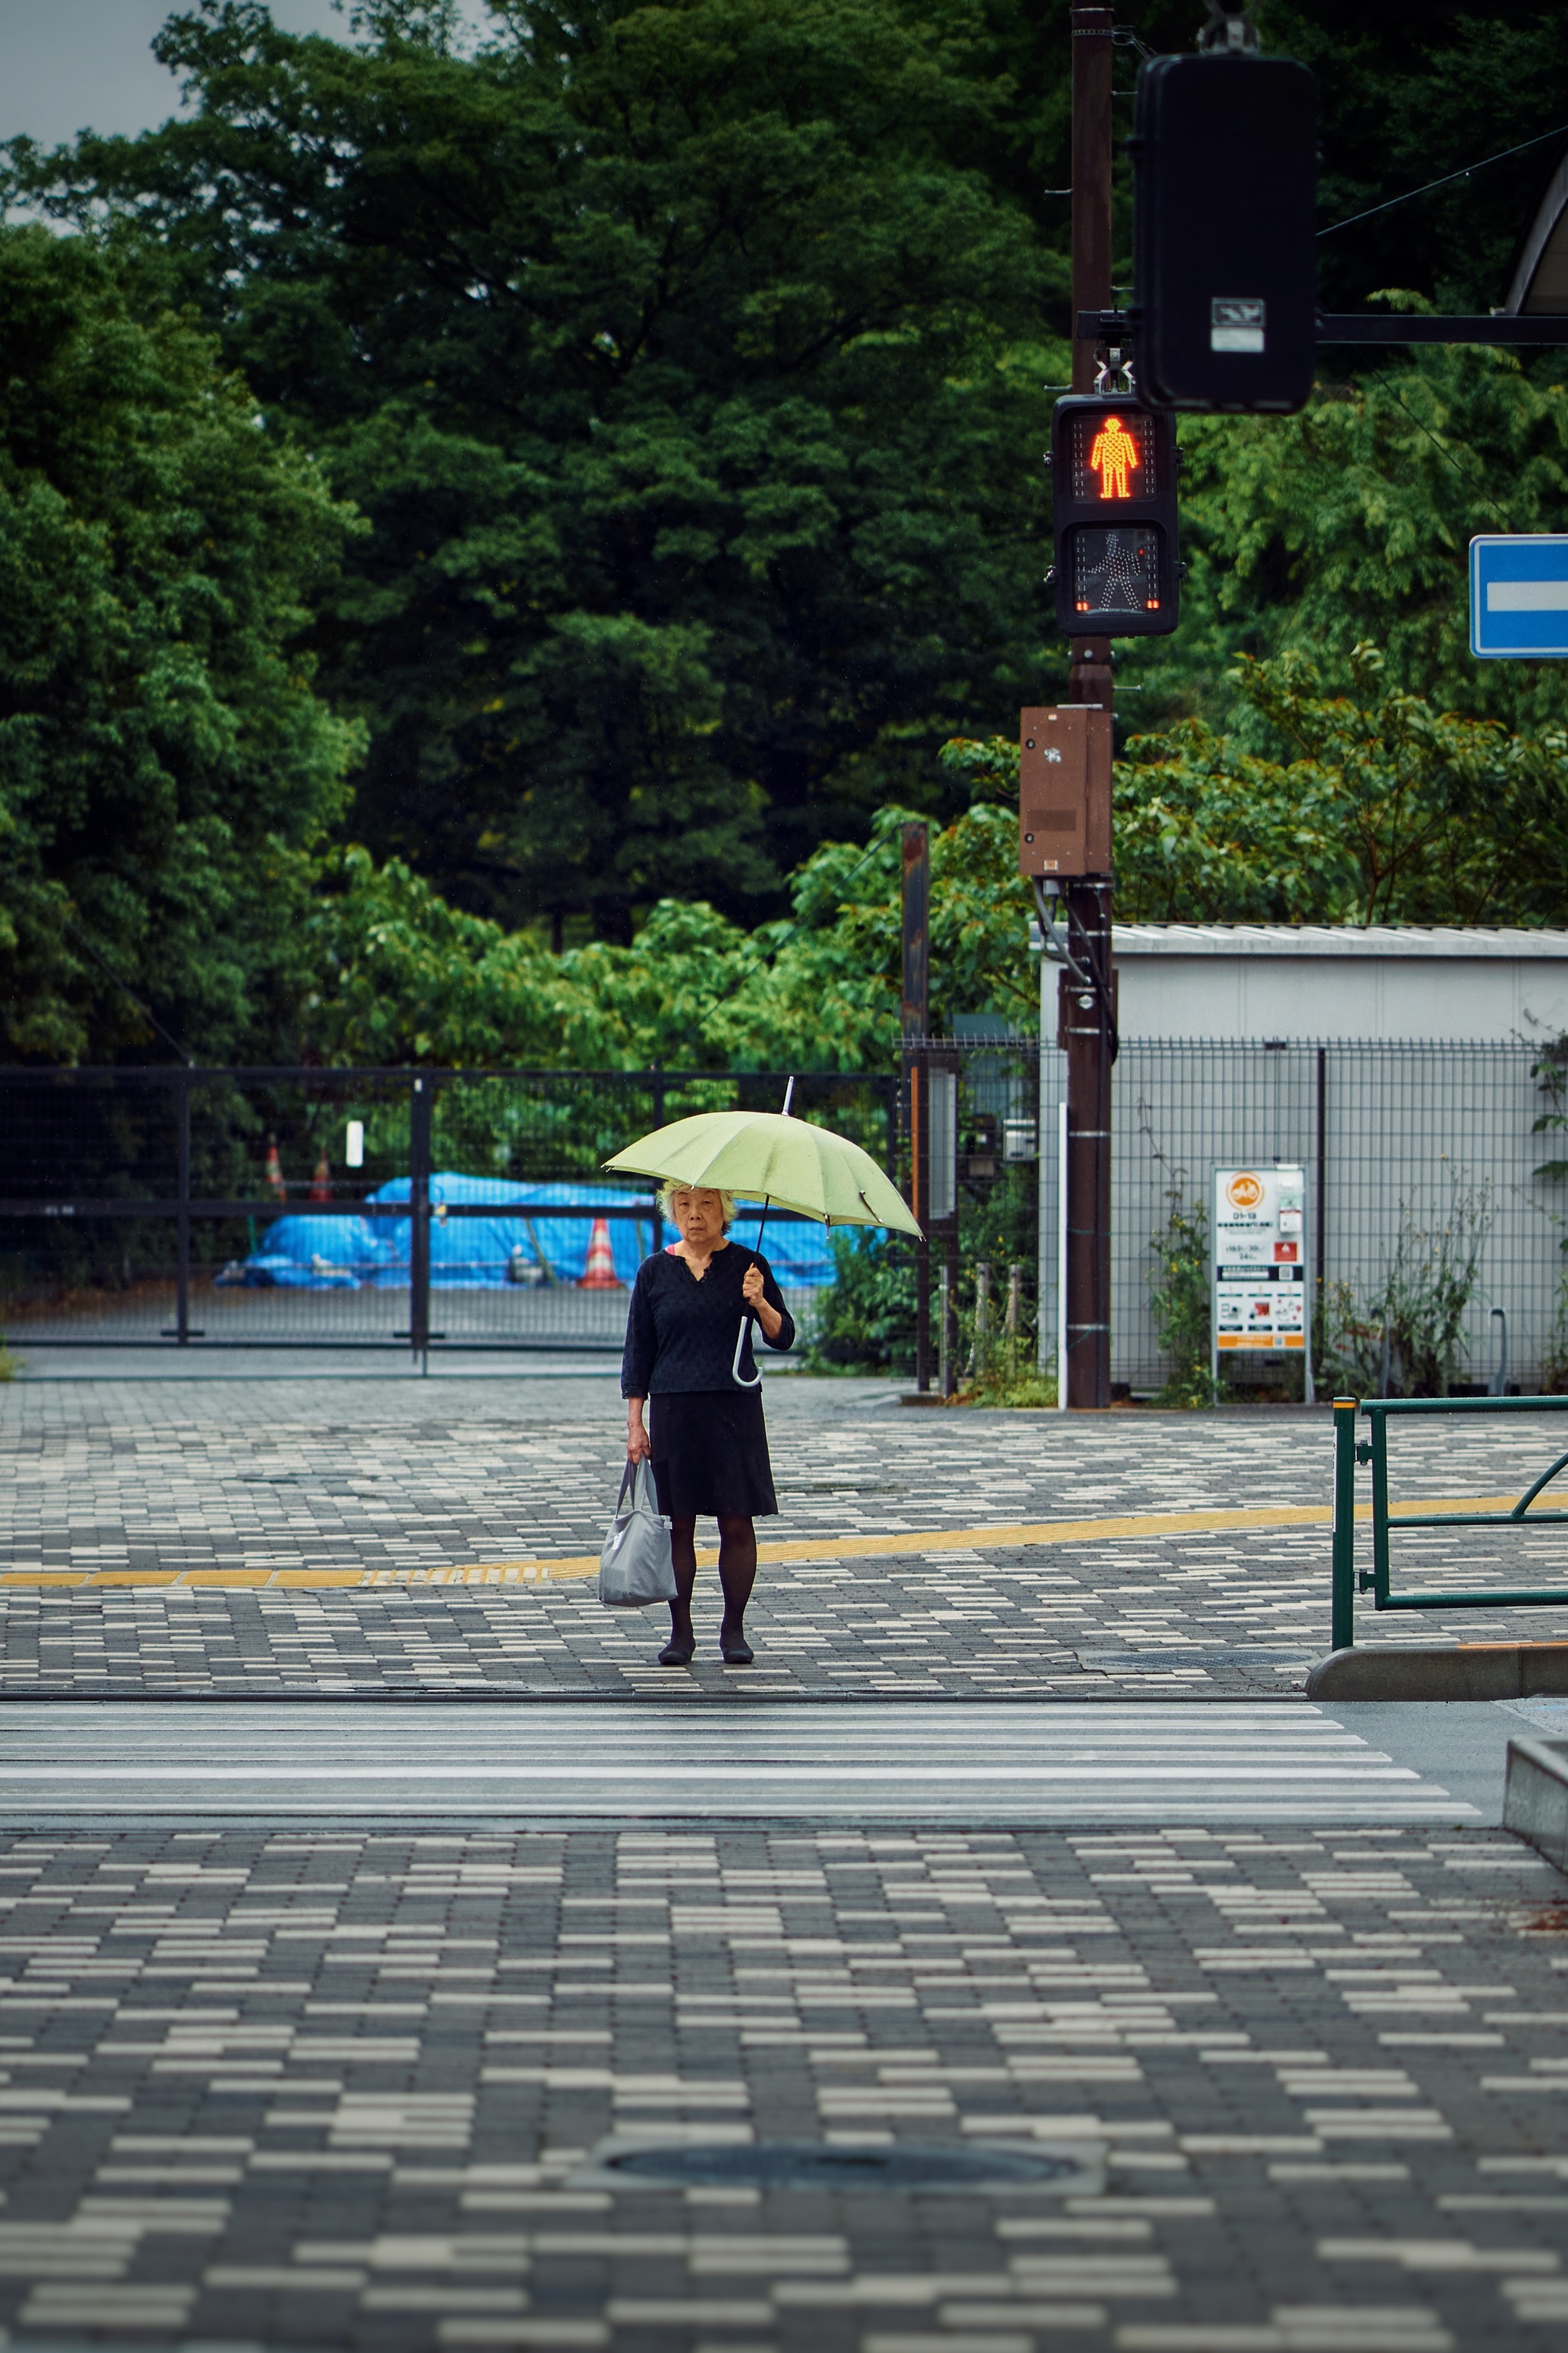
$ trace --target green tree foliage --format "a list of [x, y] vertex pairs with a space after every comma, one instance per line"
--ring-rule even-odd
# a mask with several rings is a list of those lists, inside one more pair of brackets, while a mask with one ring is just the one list
[[[1446, 709], [1497, 717], [1517, 730], [1568, 720], [1568, 682], [1559, 663], [1477, 662], [1468, 649], [1468, 544], [1474, 533], [1556, 530], [1568, 501], [1568, 398], [1561, 353], [1524, 364], [1506, 351], [1436, 347], [1405, 363], [1377, 364], [1360, 384], [1323, 385], [1299, 417], [1184, 420], [1184, 550], [1192, 566], [1179, 635], [1131, 647], [1121, 666], [1134, 719], [1184, 707], [1228, 719], [1234, 693], [1226, 674], [1237, 652], [1304, 651], [1338, 684], [1352, 685], [1352, 649], [1365, 640], [1381, 648], [1390, 679]], [[1242, 735], [1256, 745], [1268, 740], [1243, 707]]]
[[[1227, 688], [1276, 755], [1250, 748], [1247, 734], [1189, 718], [1130, 741], [1114, 779], [1117, 912], [1127, 921], [1542, 923], [1568, 909], [1568, 727], [1551, 723], [1529, 734], [1447, 711], [1392, 682], [1383, 653], [1365, 642], [1349, 649], [1347, 691], [1329, 691], [1316, 667], [1298, 653], [1263, 663], [1244, 657], [1227, 672]], [[971, 827], [1000, 816], [991, 803], [1016, 805], [1017, 744], [995, 738], [949, 744], [944, 760], [988, 801], [971, 811]], [[1026, 902], [998, 839], [985, 889], [1011, 913], [992, 928], [980, 919], [973, 890], [959, 934], [994, 952]], [[980, 977], [973, 968], [966, 983], [974, 1003]]]
[[[397, 860], [378, 869], [362, 849], [341, 858], [310, 922], [306, 946], [312, 984], [304, 1016], [306, 1050], [321, 1060], [644, 1067], [656, 1060], [676, 1068], [885, 1068], [897, 1059], [900, 1007], [900, 828], [911, 813], [892, 807], [877, 813], [870, 847], [826, 843], [791, 880], [792, 916], [747, 934], [706, 902], [660, 902], [629, 947], [596, 941], [556, 957], [530, 932], [509, 934], [491, 919], [454, 910]], [[1036, 976], [1026, 944], [1029, 899], [1016, 872], [1016, 812], [980, 805], [935, 834], [931, 843], [933, 1018], [988, 1007], [1019, 1027], [1034, 1023]]]
[[1334, 232], [1321, 240], [1320, 292], [1328, 309], [1358, 309], [1375, 288], [1410, 286], [1447, 311], [1483, 311], [1504, 300], [1514, 247], [1562, 149], [1551, 141], [1350, 227], [1333, 227], [1568, 122], [1568, 18], [1547, 0], [1503, 0], [1487, 9], [1430, 5], [1430, 0], [1382, 0], [1372, 9], [1354, 0], [1259, 0], [1256, 16], [1266, 47], [1300, 57], [1317, 75], [1322, 153], [1319, 218]]
[[998, 96], [969, 68], [984, 26], [954, 0], [933, 24], [887, 0], [696, 0], [661, 8], [602, 0], [563, 15], [539, 0], [502, 7], [494, 42], [461, 56], [437, 11], [383, 0], [357, 48], [280, 33], [255, 0], [211, 0], [167, 26], [157, 48], [192, 93], [193, 111], [139, 141], [96, 140], [22, 176], [66, 217], [133, 223], [148, 272], [196, 303], [267, 408], [300, 428], [373, 526], [318, 631], [326, 680], [373, 733], [355, 823], [378, 857], [395, 851], [456, 900], [519, 919], [593, 902], [605, 935], [629, 938], [629, 909], [673, 892], [756, 913], [826, 833], [863, 828], [879, 800], [931, 796], [934, 749], [970, 716], [996, 723], [1037, 670], [1044, 486], [1038, 465], [1042, 308], [1057, 266], [976, 164]]
[[899, 1237], [864, 1231], [833, 1234], [828, 1238], [835, 1268], [835, 1281], [820, 1296], [805, 1360], [809, 1371], [909, 1374], [913, 1371], [916, 1306], [915, 1262], [912, 1250]]
[[309, 884], [310, 847], [342, 810], [356, 730], [328, 714], [296, 642], [350, 524], [311, 464], [264, 428], [242, 384], [221, 370], [208, 340], [172, 316], [139, 322], [128, 311], [109, 258], [89, 243], [32, 228], [0, 231], [0, 337], [7, 360], [0, 392], [0, 1033], [9, 1056], [69, 1060], [167, 1052], [141, 1006], [193, 1052], [216, 1057], [265, 1043], [288, 1007], [291, 924]]
[[[1255, 0], [1253, 12], [1265, 51], [1299, 57], [1316, 73], [1321, 153], [1320, 290], [1327, 309], [1356, 309], [1380, 286], [1409, 286], [1447, 310], [1484, 311], [1503, 300], [1516, 241], [1561, 153], [1551, 140], [1350, 227], [1352, 218], [1568, 122], [1568, 19], [1548, 0], [1497, 0], [1489, 7], [1436, 6], [1423, 0]], [[994, 181], [1032, 214], [1045, 243], [1065, 245], [1067, 218], [1060, 192], [1069, 179], [1068, 0], [984, 0], [984, 30], [973, 53], [977, 71], [1006, 91], [976, 158]], [[1133, 74], [1140, 51], [1189, 51], [1205, 13], [1199, 0], [1142, 0], [1118, 27], [1116, 129], [1131, 130]], [[1117, 151], [1117, 280], [1129, 281], [1131, 240], [1130, 167]]]
[[[399, 862], [378, 868], [363, 849], [341, 859], [307, 933], [313, 987], [305, 1018], [309, 1050], [325, 1060], [700, 1067], [888, 1069], [897, 1058], [900, 1024], [901, 828], [913, 813], [892, 806], [877, 812], [868, 846], [826, 842], [791, 878], [792, 914], [748, 934], [706, 902], [660, 902], [629, 947], [598, 941], [555, 957], [535, 936], [452, 908]], [[1235, 689], [1292, 756], [1269, 758], [1195, 718], [1131, 742], [1116, 772], [1117, 905], [1124, 920], [1534, 923], [1568, 904], [1568, 730], [1512, 735], [1499, 723], [1445, 713], [1387, 681], [1380, 656], [1365, 646], [1352, 653], [1352, 692], [1331, 694], [1300, 656], [1237, 667]], [[953, 740], [942, 764], [972, 806], [931, 837], [931, 944], [933, 1020], [983, 1011], [1027, 1031], [1037, 1019], [1037, 969], [1026, 946], [1033, 898], [1016, 872], [1017, 744], [1003, 738]]]
[[[1066, 373], [1067, 1], [897, 0], [502, 2], [492, 37], [466, 52], [446, 0], [366, 0], [353, 44], [284, 35], [256, 0], [202, 0], [159, 39], [190, 103], [157, 133], [13, 155], [12, 190], [81, 235], [10, 234], [0, 254], [11, 389], [0, 394], [0, 589], [7, 617], [0, 728], [0, 993], [11, 1052], [145, 1051], [143, 1001], [204, 1053], [289, 1051], [302, 992], [304, 1051], [455, 1059], [886, 1061], [898, 1030], [897, 826], [906, 807], [935, 814], [933, 944], [940, 1007], [1029, 1018], [1034, 975], [1018, 952], [1029, 903], [1012, 870], [1012, 710], [1058, 690], [1064, 652], [1042, 627], [1044, 381]], [[1117, 860], [1122, 909], [1152, 916], [1563, 920], [1557, 822], [1568, 681], [1554, 665], [1473, 664], [1464, 644], [1464, 547], [1473, 530], [1555, 526], [1568, 489], [1568, 411], [1558, 359], [1438, 350], [1405, 361], [1335, 352], [1300, 418], [1184, 422], [1188, 591], [1182, 635], [1122, 649]], [[1552, 126], [1562, 107], [1568, 18], [1516, 0], [1473, 17], [1400, 1], [1258, 0], [1264, 38], [1319, 70], [1328, 224]], [[1325, 299], [1352, 308], [1390, 285], [1447, 307], [1500, 301], [1511, 243], [1556, 153], [1551, 146], [1323, 240]], [[311, 847], [342, 809], [351, 732], [324, 717], [310, 666], [371, 751], [321, 891]], [[555, 959], [525, 923], [591, 905], [602, 940]], [[1147, 0], [1138, 38], [1184, 47], [1196, 0]]]
[[1234, 676], [1245, 701], [1297, 756], [1283, 762], [1255, 754], [1199, 720], [1180, 723], [1164, 735], [1134, 740], [1119, 772], [1117, 803], [1119, 908], [1144, 919], [1530, 923], [1558, 920], [1568, 904], [1568, 730], [1555, 725], [1530, 737], [1447, 712], [1387, 681], [1381, 654], [1366, 644], [1351, 651], [1352, 692], [1327, 694], [1314, 667], [1298, 655], [1264, 664], [1244, 659]]

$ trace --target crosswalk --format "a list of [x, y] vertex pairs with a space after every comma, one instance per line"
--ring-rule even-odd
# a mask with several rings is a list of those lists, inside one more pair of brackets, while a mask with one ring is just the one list
[[773, 1820], [1034, 1824], [1298, 1822], [1390, 1824], [1479, 1819], [1437, 1779], [1394, 1758], [1327, 1710], [1300, 1702], [1140, 1704], [736, 1702], [503, 1703], [431, 1701], [12, 1704], [0, 1722], [0, 1822], [280, 1820], [479, 1823], [625, 1820]]

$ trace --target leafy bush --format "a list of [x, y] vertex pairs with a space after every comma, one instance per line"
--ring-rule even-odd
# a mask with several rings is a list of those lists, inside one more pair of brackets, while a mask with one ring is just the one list
[[1032, 1352], [1014, 1345], [1018, 1367], [1015, 1376], [1000, 1362], [965, 1394], [963, 1401], [972, 1407], [1011, 1409], [1053, 1409], [1059, 1402], [1056, 1371], [1041, 1372], [1034, 1363]]
[[1150, 1290], [1151, 1314], [1162, 1349], [1172, 1360], [1171, 1374], [1152, 1401], [1158, 1406], [1185, 1409], [1214, 1406], [1219, 1397], [1211, 1365], [1208, 1216], [1202, 1198], [1189, 1199], [1184, 1189], [1185, 1170], [1176, 1168], [1166, 1196], [1170, 1209], [1165, 1225], [1150, 1238], [1155, 1271]]
[[1322, 1379], [1337, 1392], [1360, 1396], [1445, 1397], [1468, 1347], [1461, 1327], [1479, 1280], [1480, 1250], [1493, 1219], [1489, 1179], [1471, 1186], [1451, 1168], [1449, 1209], [1441, 1225], [1417, 1225], [1408, 1196], [1401, 1199], [1399, 1237], [1386, 1279], [1376, 1292], [1359, 1303], [1352, 1286], [1340, 1282], [1328, 1287], [1321, 1359]]
[[[1568, 1128], [1568, 1035], [1563, 1032], [1544, 1044], [1531, 1071], [1548, 1107], [1532, 1123], [1532, 1134], [1560, 1133]], [[1563, 1218], [1560, 1210], [1549, 1208], [1544, 1212], [1560, 1231], [1559, 1250], [1564, 1261], [1559, 1269], [1553, 1325], [1546, 1345], [1540, 1386], [1542, 1395], [1568, 1394], [1568, 1234], [1563, 1234]], [[1568, 1161], [1559, 1156], [1537, 1166], [1533, 1173], [1538, 1179], [1554, 1183], [1568, 1176]]]
[[961, 1320], [961, 1331], [966, 1331], [970, 1345], [970, 1378], [962, 1400], [971, 1406], [1016, 1409], [1054, 1408], [1058, 1400], [1056, 1372], [1042, 1373], [1037, 1363], [1037, 1311], [1020, 1284], [1016, 1320], [1010, 1320], [1006, 1297], [989, 1301], [985, 1329], [981, 1326], [977, 1302]]
[[868, 1231], [832, 1234], [830, 1243], [836, 1271], [834, 1283], [822, 1293], [804, 1363], [805, 1370], [817, 1373], [854, 1372], [910, 1374], [914, 1365], [916, 1303], [915, 1261], [909, 1244]]

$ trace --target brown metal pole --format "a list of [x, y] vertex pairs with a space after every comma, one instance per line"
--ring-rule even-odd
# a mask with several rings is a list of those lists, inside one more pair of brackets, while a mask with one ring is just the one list
[[[1103, 1409], [1110, 1403], [1110, 1289], [1111, 1105], [1110, 1021], [1111, 891], [1110, 875], [1067, 885], [1072, 931], [1100, 983], [1097, 991], [1063, 989], [1068, 1070], [1068, 1225], [1066, 1394], [1069, 1408]], [[1112, 7], [1075, 4], [1071, 8], [1073, 187], [1072, 214], [1072, 299], [1074, 313], [1111, 307]], [[1074, 638], [1068, 702], [1112, 710], [1111, 644], [1108, 638]], [[1074, 340], [1072, 374], [1075, 392], [1094, 390], [1096, 346]]]
[[[922, 822], [902, 827], [902, 1014], [904, 1099], [908, 1108], [910, 1162], [910, 1198], [912, 1214], [924, 1231], [929, 1203], [926, 1052], [924, 1042], [930, 1033], [929, 976], [929, 828]], [[923, 1393], [931, 1384], [930, 1248], [923, 1239], [917, 1246], [916, 1388]]]
[[[1102, 311], [1111, 307], [1111, 211], [1113, 7], [1075, 0], [1070, 11], [1072, 109], [1072, 302], [1075, 321], [1080, 310]], [[1085, 394], [1094, 389], [1095, 349], [1093, 343], [1073, 343], [1073, 391]]]

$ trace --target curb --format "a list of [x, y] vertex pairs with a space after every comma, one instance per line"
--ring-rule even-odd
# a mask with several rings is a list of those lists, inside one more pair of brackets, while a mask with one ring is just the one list
[[1465, 1644], [1447, 1647], [1347, 1648], [1335, 1651], [1309, 1672], [1305, 1687], [1307, 1698], [1338, 1701], [1490, 1701], [1547, 1695], [1568, 1695], [1568, 1642], [1552, 1643]]
[[1502, 1826], [1534, 1846], [1559, 1872], [1568, 1870], [1568, 1745], [1531, 1736], [1509, 1741]]

